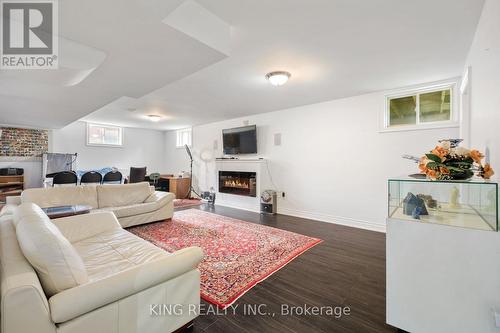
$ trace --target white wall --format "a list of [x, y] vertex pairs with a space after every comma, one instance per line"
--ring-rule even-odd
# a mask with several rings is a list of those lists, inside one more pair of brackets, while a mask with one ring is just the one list
[[[216, 185], [216, 178], [214, 158], [222, 155], [221, 129], [242, 126], [245, 120], [258, 126], [258, 156], [268, 158], [272, 176], [277, 190], [286, 192], [286, 199], [280, 199], [278, 211], [282, 213], [384, 231], [387, 212], [387, 178], [418, 172], [416, 165], [400, 157], [404, 154], [422, 154], [436, 145], [438, 139], [458, 137], [458, 128], [383, 133], [379, 133], [379, 110], [384, 107], [384, 93], [375, 93], [285, 110], [193, 127], [193, 150], [196, 156], [194, 176], [196, 184], [203, 190]], [[273, 133], [282, 133], [282, 146], [274, 146]], [[175, 145], [175, 140], [166, 140], [168, 146]]]
[[78, 153], [77, 166], [78, 169], [93, 169], [111, 166], [116, 167], [121, 170], [126, 170], [126, 175], [131, 166], [139, 167], [146, 166], [149, 172], [165, 172], [165, 133], [161, 131], [132, 128], [124, 128], [124, 143], [123, 147], [99, 147], [86, 145], [86, 122], [76, 122], [58, 130], [53, 130], [51, 138], [51, 151], [63, 153]]
[[165, 162], [166, 167], [165, 171], [166, 173], [177, 174], [183, 171], [189, 172], [189, 165], [190, 163], [189, 158], [184, 147], [180, 148], [176, 147], [176, 131], [166, 131], [165, 134]]
[[489, 153], [489, 157], [493, 168], [500, 174], [500, 0], [486, 0], [478, 26], [470, 51], [467, 61], [467, 66], [471, 67], [471, 146], [475, 147]]
[[37, 158], [11, 157], [4, 157], [0, 159], [0, 168], [5, 168], [9, 167], [14, 168], [24, 168], [24, 183], [25, 188], [41, 187], [42, 181], [41, 177], [42, 173], [42, 167], [41, 158]]

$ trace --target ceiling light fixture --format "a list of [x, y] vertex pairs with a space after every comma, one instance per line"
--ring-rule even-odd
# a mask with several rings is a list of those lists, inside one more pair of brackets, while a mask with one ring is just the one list
[[161, 116], [157, 115], [156, 115], [150, 114], [152, 115], [147, 115], [147, 116], [151, 121], [156, 122], [160, 121], [161, 120]]
[[268, 73], [265, 77], [272, 85], [276, 86], [280, 86], [285, 84], [291, 76], [292, 75], [288, 72], [284, 71], [276, 71]]

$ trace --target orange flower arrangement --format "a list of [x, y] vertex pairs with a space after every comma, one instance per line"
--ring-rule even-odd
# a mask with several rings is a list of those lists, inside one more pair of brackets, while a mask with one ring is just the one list
[[446, 156], [449, 154], [449, 151], [443, 147], [440, 146], [436, 146], [434, 150], [431, 151], [431, 153], [441, 158], [442, 161], [444, 161]]
[[436, 146], [432, 151], [419, 159], [410, 157], [418, 162], [418, 166], [421, 173], [426, 174], [429, 179], [434, 180], [461, 180], [471, 178], [474, 174], [485, 179], [490, 179], [494, 172], [489, 164], [482, 165], [482, 160], [485, 156], [478, 150], [469, 150], [458, 146], [462, 140], [458, 139], [440, 140], [440, 145]]
[[490, 179], [494, 174], [494, 172], [490, 165], [491, 164], [485, 164], [483, 168], [482, 167], [481, 176], [485, 179]]
[[438, 173], [437, 171], [430, 169], [429, 169], [425, 172], [427, 176], [431, 179], [435, 180], [437, 179], [439, 174]]
[[427, 170], [426, 164], [430, 161], [426, 158], [428, 157], [425, 157], [425, 156], [421, 158], [419, 164], [419, 168], [422, 173], [426, 173], [428, 169]]
[[480, 152], [477, 150], [471, 150], [470, 152], [470, 156], [476, 163], [480, 164], [482, 159], [484, 158], [484, 155]]
[[450, 174], [450, 170], [448, 168], [444, 167], [439, 167], [439, 172], [442, 174], [446, 175]]

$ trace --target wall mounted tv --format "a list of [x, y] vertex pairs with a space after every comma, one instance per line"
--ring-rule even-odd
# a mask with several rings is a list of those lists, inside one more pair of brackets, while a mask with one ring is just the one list
[[223, 138], [223, 152], [225, 155], [248, 154], [252, 154], [257, 153], [257, 136], [256, 125], [251, 125], [253, 126], [249, 126], [227, 129], [222, 130]]

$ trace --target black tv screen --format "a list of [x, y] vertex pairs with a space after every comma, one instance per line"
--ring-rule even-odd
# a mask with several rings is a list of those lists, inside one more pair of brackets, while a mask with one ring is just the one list
[[253, 126], [248, 126], [223, 130], [223, 153], [227, 155], [244, 154], [250, 154], [257, 153], [257, 140], [256, 125], [251, 125]]

